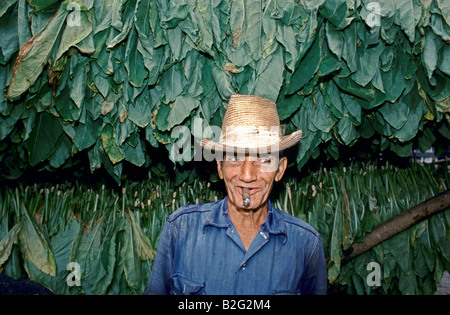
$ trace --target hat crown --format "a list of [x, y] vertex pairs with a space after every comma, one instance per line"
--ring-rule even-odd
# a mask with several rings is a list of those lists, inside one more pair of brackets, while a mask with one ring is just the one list
[[229, 101], [222, 125], [223, 130], [230, 126], [252, 126], [260, 129], [263, 128], [269, 130], [280, 127], [280, 122], [275, 102], [253, 95], [245, 95], [233, 94]]
[[294, 145], [299, 141], [302, 136], [302, 131], [298, 130], [286, 136], [282, 135], [281, 127], [276, 104], [269, 100], [253, 95], [247, 95], [233, 94], [230, 98], [223, 121], [219, 141], [217, 142], [207, 139], [202, 139], [201, 146], [205, 148], [215, 150], [220, 152], [237, 151], [244, 149], [248, 151], [256, 149], [259, 152], [267, 153], [281, 151]]

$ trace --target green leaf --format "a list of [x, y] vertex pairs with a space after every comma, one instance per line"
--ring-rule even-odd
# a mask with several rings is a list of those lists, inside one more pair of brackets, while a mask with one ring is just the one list
[[138, 0], [136, 5], [135, 14], [135, 26], [138, 31], [138, 34], [147, 37], [149, 36], [151, 32], [150, 22], [151, 2], [153, 1], [146, 1]]
[[120, 263], [123, 267], [125, 275], [126, 281], [131, 288], [135, 289], [139, 289], [141, 285], [142, 279], [142, 263], [135, 252], [133, 245], [134, 241], [133, 240], [134, 235], [129, 224], [125, 228], [125, 237], [123, 246], [120, 252]]
[[202, 72], [204, 63], [204, 57], [196, 53], [189, 52], [185, 59], [185, 75], [188, 81], [187, 85], [190, 87], [187, 91], [187, 94], [193, 97], [200, 97], [204, 90], [201, 81], [203, 76]]
[[285, 52], [286, 66], [290, 71], [294, 71], [298, 55], [298, 50], [296, 46], [296, 41], [292, 39], [296, 38], [295, 37], [294, 28], [283, 25], [277, 25], [277, 33], [276, 37], [278, 42], [285, 48]]
[[117, 143], [114, 135], [114, 131], [112, 126], [108, 124], [106, 124], [103, 128], [100, 135], [103, 147], [109, 158], [113, 164], [117, 164], [125, 158], [125, 155]]
[[407, 157], [411, 154], [413, 142], [411, 141], [409, 141], [404, 143], [398, 142], [390, 142], [389, 145], [390, 149], [394, 152], [399, 156], [402, 157]]
[[[67, 23], [62, 34], [60, 43], [56, 55], [55, 60], [58, 60], [69, 48], [78, 44], [89, 35], [92, 31], [92, 15], [90, 12], [80, 11], [76, 10], [76, 11], [71, 12], [77, 20], [76, 23]], [[70, 20], [71, 16], [68, 17]]]
[[214, 42], [215, 37], [219, 43], [220, 41], [220, 23], [214, 11], [215, 10], [214, 6], [218, 4], [207, 0], [201, 0], [197, 2], [197, 7], [191, 7], [191, 15], [194, 15], [197, 22], [197, 26], [199, 29], [198, 37], [200, 41], [198, 45], [199, 45], [199, 51], [203, 51], [213, 56], [214, 54], [213, 50], [211, 49]]
[[70, 93], [70, 97], [77, 107], [80, 108], [81, 106], [84, 102], [86, 91], [86, 74], [87, 72], [85, 67], [81, 67], [76, 72], [71, 83]]
[[2, 266], [8, 259], [11, 253], [14, 243], [16, 243], [18, 238], [18, 236], [22, 227], [22, 223], [20, 222], [14, 225], [3, 238], [0, 242], [0, 266]]
[[43, 68], [51, 54], [54, 46], [57, 40], [68, 13], [66, 10], [59, 10], [55, 15], [41, 31], [26, 42], [19, 52], [19, 55], [14, 66], [14, 69], [6, 97], [15, 98], [19, 96], [34, 84], [41, 73]]
[[355, 98], [347, 94], [341, 93], [342, 99], [343, 104], [344, 102], [345, 108], [346, 115], [348, 111], [349, 117], [354, 125], [359, 125], [361, 122], [361, 107], [359, 103], [355, 100]]
[[287, 97], [282, 101], [284, 102], [279, 102], [278, 101], [277, 106], [279, 117], [281, 121], [287, 118], [291, 115], [299, 108], [302, 103], [304, 97], [296, 93], [289, 97]]
[[421, 152], [424, 152], [429, 149], [436, 139], [435, 135], [434, 134], [431, 130], [432, 129], [424, 129], [423, 133], [422, 134], [418, 136], [418, 146]]
[[442, 48], [441, 48], [439, 61], [438, 66], [439, 69], [448, 76], [450, 76], [450, 63], [448, 62], [447, 62], [450, 58], [450, 46], [448, 45], [446, 45]]
[[442, 15], [444, 18], [448, 26], [449, 24], [450, 26], [450, 4], [447, 2], [449, 1], [441, 0], [437, 0], [436, 2], [438, 7], [440, 8]]
[[161, 79], [160, 83], [163, 88], [164, 93], [168, 100], [172, 102], [181, 94], [185, 86], [186, 82], [185, 76], [181, 70], [179, 70], [177, 64], [171, 67], [166, 71], [164, 73]]
[[128, 113], [128, 118], [136, 125], [144, 129], [151, 121], [152, 117], [152, 109], [153, 107], [151, 95], [149, 94], [147, 89], [144, 89], [141, 95], [137, 97], [133, 103], [129, 104]]
[[[18, 11], [16, 5], [13, 10], [9, 14], [2, 17], [2, 9], [0, 6], [0, 29], [3, 29], [0, 33], [0, 64], [6, 64], [14, 54], [16, 52], [19, 50], [18, 35], [18, 17], [17, 19]], [[8, 1], [5, 5], [8, 7]]]
[[29, 0], [30, 5], [34, 8], [35, 11], [40, 11], [46, 9], [59, 1], [57, 0]]
[[162, 131], [165, 131], [169, 129], [168, 126], [168, 116], [170, 112], [170, 107], [164, 104], [160, 104], [155, 116], [155, 122], [158, 129]]
[[128, 223], [125, 228], [125, 237], [123, 246], [120, 252], [121, 257], [120, 262], [124, 269], [126, 280], [130, 287], [135, 289], [139, 289], [143, 283], [142, 274], [142, 260], [153, 259], [155, 254], [155, 253], [151, 247], [149, 240], [137, 223], [133, 213], [128, 212]]
[[354, 17], [346, 17], [350, 14], [347, 11], [347, 2], [344, 0], [328, 0], [324, 1], [319, 10], [337, 29], [342, 29], [349, 25], [352, 21]]
[[36, 118], [35, 125], [28, 139], [25, 144], [29, 152], [29, 161], [31, 165], [35, 165], [44, 160], [48, 158], [54, 151], [59, 137], [63, 132], [60, 122], [53, 116], [45, 112], [41, 114]]
[[404, 273], [408, 273], [411, 269], [412, 260], [410, 254], [411, 256], [411, 251], [409, 231], [407, 230], [400, 233], [388, 241], [391, 248], [391, 252], [400, 268]]
[[314, 74], [318, 71], [320, 63], [321, 58], [320, 41], [320, 36], [317, 36], [305, 57], [301, 62], [298, 67], [293, 74], [290, 80], [290, 86], [287, 92], [291, 94], [299, 90], [309, 82], [313, 78]]
[[[297, 167], [300, 171], [305, 164], [311, 156], [314, 151], [322, 141], [322, 133], [318, 132], [304, 131], [304, 135], [302, 138], [301, 144], [299, 146], [299, 150], [297, 156]], [[304, 129], [299, 128], [303, 131]]]
[[342, 62], [337, 59], [327, 50], [325, 50], [324, 53], [324, 57], [320, 64], [319, 69], [319, 74], [321, 77], [329, 75], [338, 70], [342, 67]]
[[[142, 166], [145, 162], [146, 161], [145, 157], [145, 153], [141, 144], [141, 141], [136, 134], [134, 134], [137, 139], [137, 145], [132, 146], [129, 142], [131, 141], [126, 141], [123, 146], [123, 151], [125, 155], [125, 160], [126, 160], [132, 163], [137, 166]], [[133, 137], [131, 135], [129, 139]]]
[[34, 221], [29, 215], [23, 203], [21, 206], [23, 216], [24, 216], [22, 228], [19, 235], [19, 242], [21, 251], [26, 258], [41, 271], [46, 274], [53, 276], [56, 276], [56, 265], [53, 253], [46, 239]]
[[417, 0], [394, 0], [395, 12], [395, 23], [401, 27], [408, 37], [411, 42], [415, 42], [415, 29], [420, 17], [422, 13], [421, 7]]
[[419, 125], [425, 112], [425, 107], [423, 101], [419, 98], [415, 99], [407, 98], [409, 99], [414, 100], [412, 104], [409, 111], [408, 115], [407, 120], [403, 126], [395, 133], [395, 137], [399, 139], [402, 143], [410, 140], [414, 138], [418, 133]]
[[434, 70], [436, 69], [438, 61], [438, 53], [441, 47], [441, 39], [432, 31], [430, 30], [425, 33], [423, 49], [421, 56], [422, 60], [424, 64], [428, 79], [432, 78]]
[[71, 154], [72, 144], [71, 140], [63, 133], [59, 138], [57, 143], [56, 146], [55, 151], [51, 157], [49, 159], [49, 163], [52, 167], [57, 168], [63, 165], [65, 161], [69, 158], [70, 154]]
[[180, 95], [182, 96], [178, 96], [171, 108], [167, 120], [168, 122], [167, 129], [171, 129], [175, 126], [180, 124], [190, 115], [193, 110], [197, 108], [201, 104], [198, 100], [190, 96], [186, 96]]
[[330, 23], [326, 23], [326, 29], [327, 43], [330, 50], [337, 56], [339, 60], [341, 60], [343, 52], [344, 42], [343, 35], [342, 37], [342, 32], [335, 29]]
[[330, 132], [334, 124], [334, 120], [332, 118], [331, 113], [328, 107], [325, 103], [323, 99], [322, 93], [318, 92], [314, 100], [314, 106], [310, 114], [310, 119], [313, 125], [318, 129], [325, 133]]
[[76, 127], [76, 131], [75, 136], [73, 140], [75, 145], [80, 151], [85, 149], [95, 144], [100, 134], [102, 123], [100, 119], [98, 119], [95, 121], [89, 116], [91, 115], [86, 115], [86, 124], [80, 124]]
[[417, 279], [413, 269], [412, 269], [407, 272], [400, 272], [399, 275], [399, 288], [402, 293], [402, 294], [409, 295], [414, 295], [418, 294], [417, 291]]
[[[37, 282], [51, 289], [54, 294], [67, 294], [74, 293], [70, 291], [71, 287], [67, 285], [67, 266], [69, 262], [69, 258], [71, 246], [80, 228], [79, 223], [72, 217], [70, 221], [64, 224], [58, 224], [58, 228], [54, 230], [56, 234], [52, 235], [50, 242], [50, 245], [55, 258], [56, 266], [56, 276], [51, 276], [41, 272], [28, 261], [26, 267], [32, 279]], [[59, 220], [59, 213], [55, 212], [54, 219]]]
[[337, 130], [340, 137], [346, 146], [347, 145], [351, 145], [359, 136], [359, 135], [351, 121], [348, 117], [344, 116], [339, 121], [337, 125]]
[[398, 130], [403, 127], [406, 122], [408, 118], [409, 108], [401, 99], [395, 103], [387, 102], [381, 107], [379, 111], [383, 116], [384, 119], [393, 127]]
[[86, 276], [90, 274], [92, 268], [94, 268], [96, 259], [100, 253], [101, 244], [102, 244], [100, 235], [101, 231], [101, 222], [94, 225], [92, 220], [90, 224], [89, 223], [81, 229], [79, 229], [78, 233], [74, 239], [71, 246], [69, 258], [69, 262], [75, 262], [79, 263], [81, 270], [81, 283], [83, 287], [85, 285], [83, 280]]
[[335, 210], [331, 239], [330, 244], [330, 262], [331, 264], [328, 270], [328, 279], [330, 283], [334, 283], [337, 279], [340, 271], [341, 265], [342, 247], [341, 249], [342, 237], [342, 221], [341, 208], [337, 207]]
[[362, 56], [357, 57], [356, 62], [356, 72], [352, 76], [353, 80], [357, 83], [362, 86], [366, 86], [373, 78], [378, 68], [379, 58], [385, 46], [380, 43], [374, 47], [370, 48], [364, 49]]
[[7, 1], [3, 1], [0, 5], [0, 17], [1, 17], [7, 12], [10, 7], [14, 5], [17, 1], [18, 0], [5, 0]]
[[105, 295], [113, 279], [115, 266], [116, 266], [116, 237], [117, 233], [114, 233], [112, 237], [107, 241], [103, 242], [100, 249], [100, 254], [96, 258], [92, 265], [89, 275], [88, 279], [91, 285], [92, 291], [96, 294], [101, 295]]
[[254, 90], [252, 94], [263, 97], [270, 100], [274, 102], [278, 99], [279, 92], [283, 81], [284, 66], [284, 62], [283, 57], [281, 53], [281, 48], [278, 48], [273, 54], [269, 56], [265, 59], [261, 59], [258, 63], [256, 70], [256, 79], [254, 85]]
[[259, 60], [262, 55], [262, 39], [264, 34], [263, 31], [263, 14], [262, 1], [258, 0], [244, 0], [245, 8], [244, 33], [244, 39], [248, 46], [252, 56], [253, 60]]
[[341, 100], [341, 96], [344, 97], [348, 95], [343, 93], [342, 94], [340, 93], [337, 87], [334, 83], [333, 81], [329, 81], [324, 92], [324, 99], [325, 103], [329, 106], [331, 113], [337, 118], [341, 118], [346, 111], [344, 107], [345, 101]]
[[67, 284], [67, 266], [70, 261], [69, 260], [70, 252], [72, 244], [76, 236], [80, 229], [80, 224], [72, 217], [64, 226], [60, 225], [57, 234], [52, 237], [50, 242], [52, 250], [54, 254], [56, 263], [57, 271], [57, 277], [53, 277], [45, 276], [48, 280], [43, 283], [48, 284], [49, 288], [51, 288], [53, 292], [62, 292], [62, 294], [68, 294], [70, 288]]
[[262, 22], [263, 29], [262, 46], [262, 58], [266, 58], [273, 53], [277, 49], [278, 45], [276, 40], [277, 28], [276, 20], [272, 19], [271, 13], [275, 10], [273, 2], [267, 2], [263, 11]]
[[13, 117], [9, 116], [6, 117], [8, 118], [4, 118], [3, 116], [0, 116], [0, 140], [2, 140], [8, 136], [14, 128], [15, 125], [17, 121]]
[[450, 139], [450, 124], [447, 120], [443, 120], [441, 124], [437, 129], [438, 130], [440, 134], [448, 139]]
[[67, 85], [61, 92], [54, 100], [54, 103], [58, 112], [60, 119], [65, 122], [71, 122], [79, 119], [81, 112], [80, 108], [74, 103], [70, 97], [69, 87]]
[[125, 56], [125, 67], [127, 71], [128, 75], [128, 79], [131, 84], [136, 87], [141, 87], [144, 81], [148, 75], [148, 73], [144, 65], [144, 60], [138, 48], [137, 49], [138, 42], [137, 31], [133, 28], [130, 32], [127, 42], [127, 46]]
[[134, 248], [140, 259], [143, 260], [154, 259], [156, 254], [151, 245], [150, 241], [137, 222], [135, 216], [136, 215], [129, 211], [129, 217], [131, 220], [131, 224], [132, 230], [134, 237]]
[[106, 43], [108, 49], [112, 49], [119, 46], [127, 37], [134, 23], [135, 17], [136, 0], [123, 1], [119, 0], [112, 3], [112, 26], [120, 32], [118, 35], [116, 31], [110, 35], [117, 34], [114, 38], [109, 37]]
[[211, 70], [211, 74], [214, 80], [217, 89], [222, 98], [228, 100], [233, 93], [234, 93], [234, 89], [232, 86], [231, 81], [231, 77], [229, 72], [224, 70], [215, 63], [217, 62], [211, 61], [210, 64]]
[[230, 6], [230, 20], [231, 34], [233, 39], [232, 44], [233, 47], [236, 48], [241, 46], [245, 24], [245, 7], [244, 0], [232, 0]]
[[357, 44], [357, 32], [356, 28], [355, 23], [353, 23], [343, 31], [344, 44], [342, 50], [342, 58], [346, 61], [347, 65], [351, 72], [355, 72], [357, 68], [357, 51], [358, 53]]
[[165, 15], [161, 17], [161, 27], [167, 29], [176, 27], [179, 23], [187, 18], [189, 13], [189, 8], [188, 3], [184, 0], [179, 0], [181, 1], [171, 2], [165, 4], [163, 10], [160, 11]]
[[380, 73], [381, 78], [386, 98], [389, 102], [395, 102], [400, 96], [406, 87], [406, 83], [401, 70], [399, 67], [396, 67], [391, 70], [386, 72], [382, 71]]

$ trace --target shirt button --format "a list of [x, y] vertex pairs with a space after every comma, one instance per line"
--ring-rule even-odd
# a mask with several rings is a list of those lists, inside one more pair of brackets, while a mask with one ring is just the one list
[[246, 264], [245, 262], [242, 266], [242, 269], [245, 270]]

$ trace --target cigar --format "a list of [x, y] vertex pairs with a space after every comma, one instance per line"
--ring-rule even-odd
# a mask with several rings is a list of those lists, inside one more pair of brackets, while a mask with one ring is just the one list
[[242, 194], [243, 202], [244, 206], [248, 206], [249, 205], [251, 201], [250, 198], [250, 190], [247, 188], [242, 188]]

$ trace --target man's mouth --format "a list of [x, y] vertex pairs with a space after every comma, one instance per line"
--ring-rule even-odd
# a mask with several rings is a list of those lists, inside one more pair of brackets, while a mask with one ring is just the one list
[[261, 190], [259, 187], [253, 187], [241, 186], [237, 186], [239, 193], [242, 194], [244, 188], [248, 189], [249, 194], [252, 195], [256, 193]]

